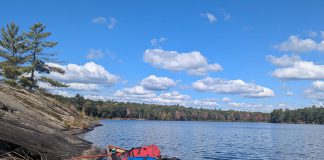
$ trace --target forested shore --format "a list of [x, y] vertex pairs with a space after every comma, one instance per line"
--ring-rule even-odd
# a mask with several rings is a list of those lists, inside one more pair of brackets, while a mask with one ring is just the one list
[[55, 98], [63, 103], [67, 103], [75, 106], [79, 110], [83, 112], [87, 115], [94, 117], [114, 119], [116, 118], [123, 119], [135, 119], [158, 120], [171, 120], [194, 121], [235, 121], [258, 122], [267, 122], [269, 119], [269, 113], [236, 111], [232, 110], [226, 111], [215, 109], [209, 109], [186, 107], [178, 105], [173, 105], [169, 106], [165, 105], [150, 104], [138, 103], [110, 101], [105, 101], [85, 99], [83, 96], [79, 95], [70, 98], [57, 95], [52, 95], [56, 97]]
[[313, 107], [309, 107], [292, 110], [288, 109], [277, 109], [273, 110], [270, 114], [271, 120], [270, 118], [270, 122], [275, 123], [296, 123], [315, 124], [324, 124], [324, 109], [323, 107], [319, 107], [311, 106]]
[[168, 120], [191, 121], [225, 121], [232, 122], [236, 121], [241, 122], [259, 122], [282, 123], [316, 124], [324, 124], [324, 108], [314, 106], [292, 110], [288, 109], [275, 109], [270, 113], [254, 112], [238, 111], [230, 110], [210, 109], [186, 107], [178, 105], [168, 105], [146, 104], [142, 103], [120, 102], [110, 100], [106, 101], [86, 99], [82, 96], [78, 94], [74, 97], [65, 97], [58, 95], [52, 95], [59, 101], [75, 106], [80, 111], [89, 116], [101, 118], [116, 119], [131, 119], [154, 120]]

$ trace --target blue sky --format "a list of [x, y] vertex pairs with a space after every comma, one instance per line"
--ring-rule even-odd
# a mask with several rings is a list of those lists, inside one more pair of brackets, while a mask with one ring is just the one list
[[315, 0], [311, 1], [303, 0], [276, 0], [270, 1], [248, 0], [243, 1], [225, 0], [221, 1], [207, 0], [174, 1], [168, 0], [151, 1], [147, 0], [132, 1], [121, 0], [117, 1], [95, 0], [65, 1], [61, 0], [43, 1], [26, 1], [4, 0], [1, 5], [2, 11], [0, 25], [2, 27], [13, 21], [24, 30], [36, 22], [42, 22], [53, 35], [50, 39], [60, 42], [52, 51], [60, 53], [58, 57], [63, 63], [58, 65], [68, 70], [67, 75], [52, 74], [48, 75], [71, 85], [69, 89], [56, 89], [43, 85], [55, 94], [72, 95], [79, 93], [90, 98], [165, 104], [180, 104], [186, 106], [268, 112], [275, 108], [287, 108], [302, 107], [313, 104], [322, 105], [324, 90], [324, 22], [324, 1]]

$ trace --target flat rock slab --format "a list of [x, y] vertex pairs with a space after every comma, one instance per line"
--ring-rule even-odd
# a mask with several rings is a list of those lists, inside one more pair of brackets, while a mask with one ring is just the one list
[[[40, 93], [31, 93], [24, 90], [15, 89], [2, 84], [0, 84], [0, 139], [20, 146], [31, 152], [34, 152], [40, 154], [43, 160], [52, 160], [69, 159], [72, 157], [78, 156], [89, 151], [92, 147], [91, 143], [80, 138], [73, 134], [84, 131], [83, 129], [77, 129], [70, 132], [65, 130], [64, 122], [68, 120], [75, 118], [82, 120], [80, 114], [74, 107], [64, 105], [50, 97], [41, 95]], [[94, 125], [90, 125], [87, 129], [91, 129]]]

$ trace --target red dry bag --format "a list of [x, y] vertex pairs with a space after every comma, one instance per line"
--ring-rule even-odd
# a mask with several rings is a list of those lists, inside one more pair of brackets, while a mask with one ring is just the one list
[[128, 152], [124, 155], [127, 157], [148, 157], [159, 158], [161, 157], [160, 150], [156, 145], [152, 144], [153, 145], [139, 147], [137, 148], [132, 148], [131, 150], [127, 151]]

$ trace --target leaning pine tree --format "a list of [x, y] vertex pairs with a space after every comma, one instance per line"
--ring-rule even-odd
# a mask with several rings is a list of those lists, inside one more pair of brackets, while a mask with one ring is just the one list
[[12, 86], [17, 86], [20, 81], [20, 77], [30, 69], [27, 65], [23, 65], [29, 60], [30, 56], [26, 55], [28, 48], [25, 44], [25, 38], [23, 34], [19, 33], [19, 27], [13, 23], [6, 25], [6, 28], [2, 28], [1, 30], [0, 45], [0, 55], [1, 59], [0, 66], [0, 73], [1, 75], [4, 80], [4, 82]]
[[30, 90], [31, 90], [38, 87], [36, 82], [40, 81], [49, 85], [56, 87], [68, 87], [68, 86], [60, 82], [50, 78], [43, 76], [36, 76], [36, 73], [40, 73], [37, 75], [42, 75], [52, 73], [50, 72], [55, 72], [59, 73], [64, 74], [64, 70], [58, 67], [48, 65], [48, 62], [52, 62], [52, 61], [51, 57], [55, 55], [56, 54], [45, 53], [44, 50], [48, 48], [51, 48], [57, 45], [57, 42], [46, 41], [46, 40], [51, 34], [50, 32], [46, 32], [44, 31], [46, 27], [40, 23], [37, 23], [30, 27], [30, 31], [26, 34], [27, 42], [27, 46], [30, 51], [31, 60], [30, 58], [31, 66], [30, 78], [25, 78], [25, 80], [28, 85]]

